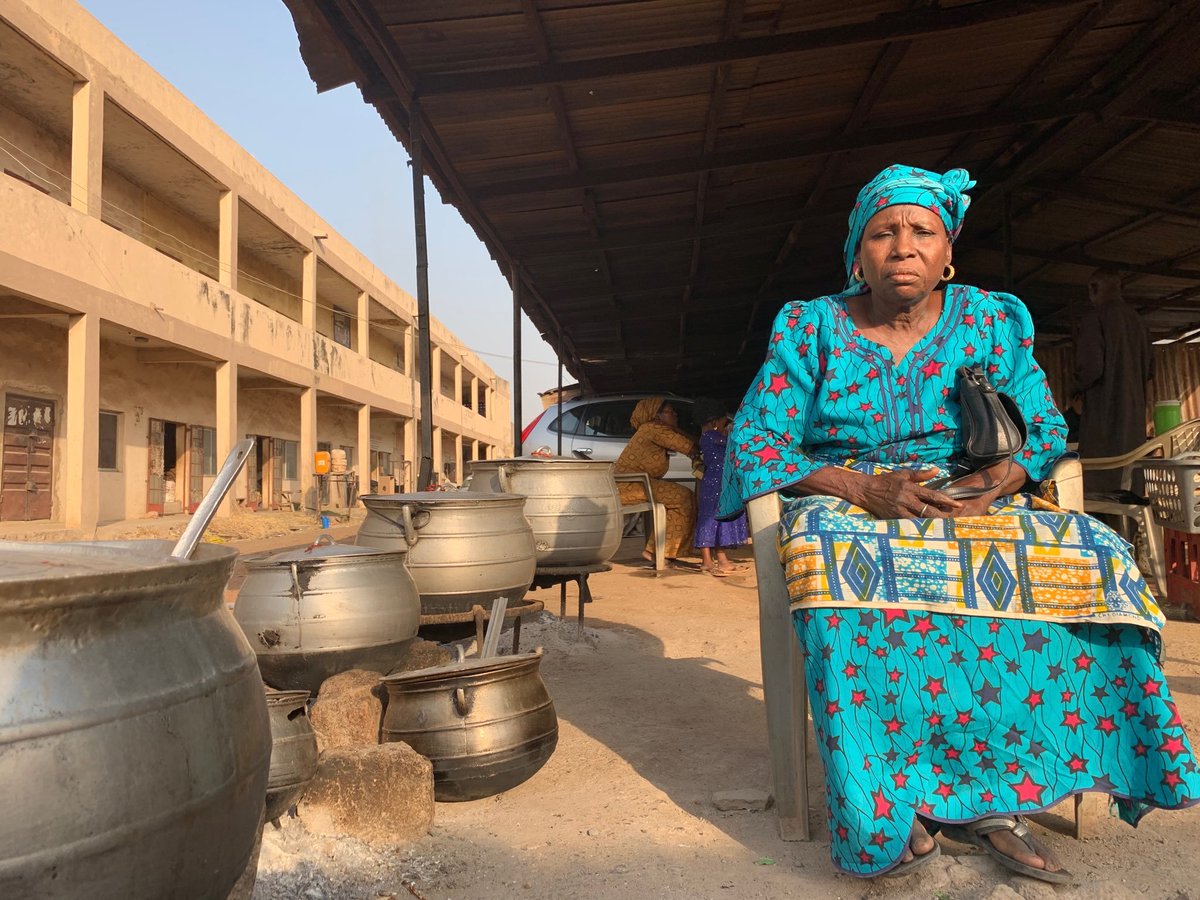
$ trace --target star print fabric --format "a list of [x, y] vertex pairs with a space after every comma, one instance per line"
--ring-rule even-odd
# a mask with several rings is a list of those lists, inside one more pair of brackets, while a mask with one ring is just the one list
[[899, 862], [916, 814], [940, 822], [968, 822], [987, 815], [1037, 812], [1077, 792], [1098, 791], [1113, 795], [1119, 817], [1134, 825], [1151, 808], [1178, 809], [1200, 802], [1200, 776], [1192, 749], [1155, 657], [1155, 634], [1136, 627], [1090, 623], [1071, 625], [893, 609], [813, 610], [794, 611], [793, 620], [804, 653], [813, 723], [824, 768], [832, 860], [842, 871], [861, 876], [878, 875]]
[[1027, 308], [1014, 296], [956, 284], [945, 289], [942, 313], [934, 327], [899, 361], [892, 360], [890, 351], [860, 334], [846, 308], [847, 293], [787, 304], [776, 317], [766, 360], [735, 415], [719, 510], [722, 520], [738, 515], [747, 499], [791, 486], [825, 466], [840, 466], [856, 460], [921, 467], [948, 466], [960, 451], [957, 370], [964, 365], [982, 364], [994, 386], [1012, 396], [1026, 419], [1029, 437], [1017, 460], [1034, 480], [1042, 480], [1065, 451], [1066, 426], [1032, 352], [1034, 331]]

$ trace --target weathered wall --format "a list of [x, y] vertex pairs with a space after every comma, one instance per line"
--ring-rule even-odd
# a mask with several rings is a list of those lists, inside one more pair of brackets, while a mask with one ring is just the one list
[[0, 104], [0, 170], [9, 170], [48, 190], [53, 197], [63, 203], [70, 204], [70, 147], [68, 142], [57, 137], [6, 106]]

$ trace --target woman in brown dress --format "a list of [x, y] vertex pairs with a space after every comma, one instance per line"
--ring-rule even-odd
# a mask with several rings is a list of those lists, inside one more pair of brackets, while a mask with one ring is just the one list
[[[664, 480], [668, 467], [668, 450], [693, 457], [697, 454], [697, 445], [694, 439], [678, 429], [678, 413], [663, 397], [650, 397], [639, 402], [629, 420], [636, 431], [615, 464], [615, 473], [644, 473], [650, 476], [653, 502], [662, 503], [666, 510], [666, 543], [663, 556], [672, 561], [690, 549], [696, 516], [695, 495], [680, 484]], [[646, 502], [644, 486], [636, 483], [620, 483], [618, 487], [623, 505]], [[655, 544], [654, 532], [648, 529], [644, 558], [653, 560]]]

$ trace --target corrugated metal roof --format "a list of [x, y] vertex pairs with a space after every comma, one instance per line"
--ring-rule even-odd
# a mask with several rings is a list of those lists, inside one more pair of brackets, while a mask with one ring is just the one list
[[527, 312], [590, 388], [736, 393], [759, 362], [770, 322], [783, 301], [838, 289], [845, 219], [858, 187], [887, 162], [970, 169], [980, 183], [955, 258], [961, 277], [991, 289], [1005, 286], [1005, 209], [1011, 213], [1010, 275], [1045, 335], [1066, 335], [1091, 266], [1113, 262], [1128, 269], [1127, 289], [1160, 331], [1200, 324], [1200, 53], [1200, 1], [1184, 0], [715, 0], [285, 0], [295, 19], [305, 61], [320, 88], [355, 80], [400, 140], [407, 143], [414, 95], [420, 97], [428, 170], [444, 197], [458, 207], [506, 270], [524, 281]]

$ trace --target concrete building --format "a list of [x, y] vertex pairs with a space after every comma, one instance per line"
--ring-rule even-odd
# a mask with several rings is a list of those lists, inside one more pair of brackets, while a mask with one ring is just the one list
[[[418, 449], [415, 302], [136, 55], [71, 0], [0, 1], [0, 373], [4, 415], [1, 520], [49, 520], [82, 530], [102, 522], [193, 509], [230, 447], [242, 437], [255, 437], [255, 452], [227, 507], [318, 506], [313, 454], [319, 449], [346, 450], [349, 466], [380, 490], [413, 489]], [[434, 321], [434, 471], [460, 481], [466, 460], [507, 455], [512, 447], [508, 385]]]

